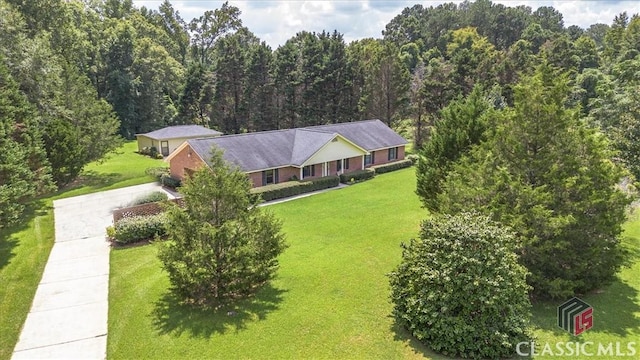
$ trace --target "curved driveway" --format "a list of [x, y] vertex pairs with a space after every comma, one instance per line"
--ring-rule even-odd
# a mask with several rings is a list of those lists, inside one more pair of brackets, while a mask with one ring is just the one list
[[54, 201], [55, 241], [18, 342], [11, 359], [57, 358], [62, 359], [80, 358], [85, 359], [104, 359], [106, 355], [109, 271], [109, 244], [105, 239], [105, 228], [112, 224], [112, 210], [126, 205], [137, 196], [156, 190], [163, 190], [158, 184], [146, 184], [137, 186], [113, 190]]

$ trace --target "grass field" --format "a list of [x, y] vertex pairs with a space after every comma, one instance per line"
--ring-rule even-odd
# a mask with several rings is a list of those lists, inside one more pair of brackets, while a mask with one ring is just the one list
[[[426, 215], [413, 192], [415, 181], [413, 168], [381, 175], [372, 180], [343, 189], [269, 207], [284, 223], [284, 229], [290, 246], [280, 258], [281, 267], [277, 280], [258, 294], [256, 298], [216, 312], [204, 312], [181, 307], [168, 291], [168, 280], [161, 270], [154, 245], [111, 251], [111, 264], [108, 357], [112, 359], [153, 358], [345, 358], [353, 359], [386, 358], [443, 358], [414, 341], [390, 319], [391, 305], [388, 299], [389, 290], [386, 275], [400, 261], [399, 243], [416, 235], [419, 223]], [[598, 342], [620, 341], [624, 344], [640, 337], [639, 288], [640, 261], [620, 272], [620, 280], [598, 293], [583, 298], [596, 309], [593, 328], [581, 336], [579, 340]], [[555, 317], [557, 303], [537, 303], [533, 310], [534, 331], [539, 343], [573, 340], [557, 327]], [[627, 244], [637, 253], [640, 248], [640, 221], [635, 217], [627, 226]]]
[[80, 180], [71, 186], [56, 193], [33, 202], [19, 226], [0, 231], [0, 360], [9, 359], [18, 339], [20, 331], [29, 310], [48, 257], [54, 241], [53, 200], [110, 189], [151, 182], [152, 178], [144, 174], [144, 170], [149, 167], [167, 166], [162, 160], [156, 160], [136, 154], [136, 142], [128, 142], [105, 162], [88, 164]]

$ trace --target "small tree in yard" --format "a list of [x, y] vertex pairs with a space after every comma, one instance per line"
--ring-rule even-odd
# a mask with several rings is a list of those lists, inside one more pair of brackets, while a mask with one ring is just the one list
[[403, 245], [402, 263], [390, 274], [391, 298], [394, 304], [394, 315], [415, 337], [435, 351], [446, 355], [467, 358], [496, 358], [507, 357], [513, 354], [518, 343], [531, 340], [528, 331], [530, 303], [528, 296], [529, 287], [526, 283], [526, 269], [519, 264], [514, 250], [516, 237], [509, 231], [484, 217], [473, 213], [461, 213], [454, 216], [446, 215], [423, 221], [419, 239]]
[[281, 224], [273, 215], [258, 207], [259, 199], [250, 193], [251, 186], [247, 175], [225, 163], [219, 151], [213, 151], [210, 167], [203, 167], [184, 182], [180, 192], [184, 195], [185, 207], [171, 206], [168, 212], [167, 240], [161, 248], [159, 254], [164, 269], [168, 272], [173, 291], [187, 303], [205, 307], [218, 307], [234, 299], [244, 297], [256, 292], [260, 286], [272, 278], [278, 267], [277, 257], [285, 248], [284, 237], [281, 232]]

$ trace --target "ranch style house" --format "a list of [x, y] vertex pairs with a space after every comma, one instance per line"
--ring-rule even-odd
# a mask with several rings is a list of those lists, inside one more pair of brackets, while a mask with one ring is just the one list
[[207, 165], [214, 147], [222, 149], [224, 159], [247, 173], [254, 187], [264, 186], [297, 179], [302, 180], [350, 173], [370, 167], [404, 159], [407, 141], [380, 120], [361, 121], [282, 130], [268, 131], [186, 140], [166, 158], [170, 165], [171, 176], [180, 180], [202, 166]]

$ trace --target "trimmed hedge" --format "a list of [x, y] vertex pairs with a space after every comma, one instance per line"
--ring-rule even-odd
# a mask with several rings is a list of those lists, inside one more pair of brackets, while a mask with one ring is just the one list
[[151, 239], [157, 236], [162, 236], [166, 234], [166, 225], [167, 221], [164, 213], [148, 216], [139, 216], [128, 218], [124, 218], [116, 223], [114, 226], [110, 226], [107, 230], [108, 236], [120, 244], [128, 244], [140, 241]]
[[269, 201], [278, 199], [297, 195], [339, 186], [340, 180], [337, 176], [329, 176], [307, 181], [292, 181], [264, 186], [252, 189], [252, 193], [261, 196], [264, 201]]
[[168, 200], [168, 196], [165, 192], [159, 191], [155, 191], [138, 197], [131, 202], [129, 206], [134, 206], [139, 205], [156, 202], [167, 200]]
[[340, 175], [340, 182], [345, 183], [350, 183], [364, 181], [373, 178], [375, 175], [375, 171], [370, 168]]
[[376, 174], [380, 174], [389, 172], [412, 166], [413, 164], [412, 160], [408, 159], [397, 161], [390, 163], [381, 165], [373, 166], [370, 168], [374, 170]]

